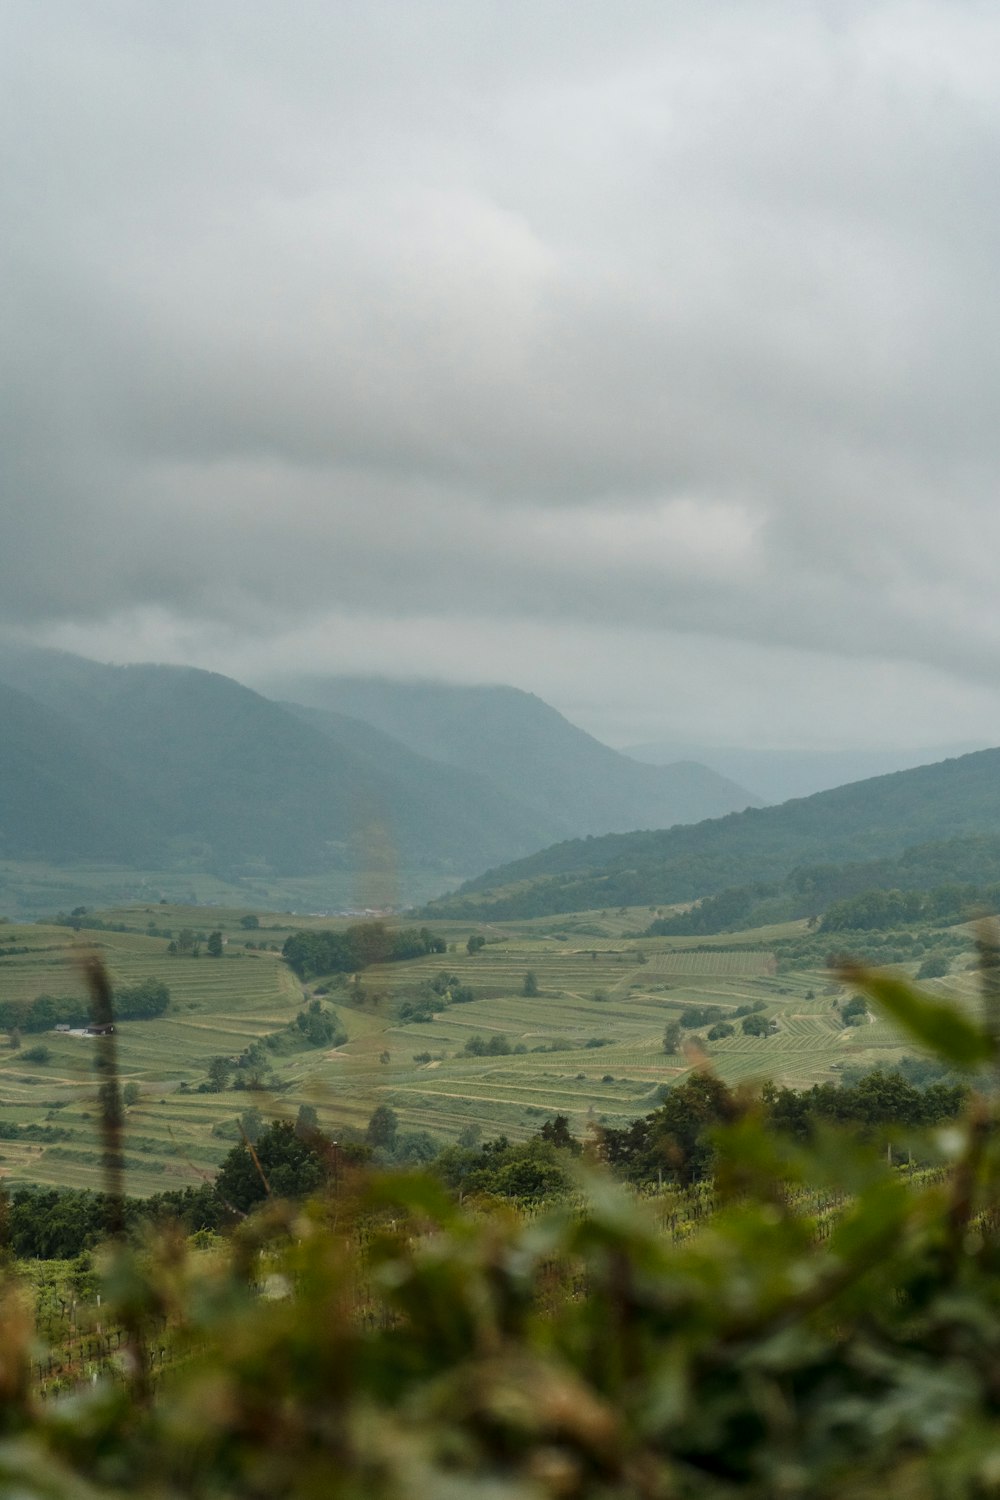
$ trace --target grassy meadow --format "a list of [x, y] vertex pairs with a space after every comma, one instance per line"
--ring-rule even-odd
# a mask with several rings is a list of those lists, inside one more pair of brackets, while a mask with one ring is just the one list
[[[394, 1108], [403, 1131], [427, 1131], [444, 1143], [469, 1126], [522, 1139], [556, 1111], [568, 1115], [575, 1132], [603, 1122], [618, 1125], [655, 1107], [657, 1091], [707, 1061], [728, 1083], [770, 1078], [800, 1087], [836, 1078], [846, 1063], [863, 1068], [892, 1063], [906, 1050], [894, 1028], [879, 1019], [844, 1027], [836, 1006], [847, 994], [821, 967], [781, 973], [769, 944], [805, 932], [805, 923], [699, 940], [630, 938], [649, 918], [648, 909], [589, 914], [560, 925], [559, 919], [479, 927], [487, 945], [471, 956], [466, 950], [469, 924], [436, 923], [449, 952], [365, 970], [358, 985], [341, 978], [301, 983], [279, 956], [287, 933], [332, 920], [261, 912], [259, 931], [242, 927], [248, 908], [154, 905], [103, 909], [101, 919], [130, 927], [125, 932], [10, 922], [0, 925], [0, 997], [21, 999], [80, 990], [73, 953], [95, 947], [120, 985], [157, 977], [170, 987], [171, 1007], [160, 1019], [120, 1023], [118, 1035], [122, 1081], [138, 1085], [139, 1099], [127, 1109], [128, 1189], [142, 1194], [192, 1184], [214, 1169], [233, 1143], [238, 1115], [254, 1105], [266, 1116], [294, 1117], [301, 1102], [312, 1104], [327, 1132], [364, 1126], [377, 1104]], [[0, 1122], [59, 1130], [65, 1138], [0, 1140], [0, 1174], [11, 1181], [97, 1187], [101, 1181], [92, 1039], [50, 1032], [24, 1035], [20, 1049], [0, 1046]], [[204, 1092], [211, 1058], [236, 1056], [255, 1040], [282, 1029], [317, 991], [336, 1009], [349, 1038], [343, 1046], [274, 1054], [275, 1088]], [[725, 1014], [758, 1001], [778, 1030], [761, 1038], [741, 1033], [709, 1044], [705, 1025], [685, 1034], [684, 1050], [668, 1056], [661, 1046], [665, 1025], [690, 1005], [717, 1005]], [[474, 1000], [436, 1010], [432, 1020], [404, 1023], [399, 1014], [442, 969], [473, 990]], [[185, 927], [203, 935], [218, 927], [227, 939], [222, 959], [170, 955], [167, 942]], [[501, 1036], [512, 1050], [506, 1055], [470, 1056], [465, 1043]], [[973, 997], [974, 976], [960, 971], [930, 987]], [[529, 970], [539, 993], [523, 993]]]

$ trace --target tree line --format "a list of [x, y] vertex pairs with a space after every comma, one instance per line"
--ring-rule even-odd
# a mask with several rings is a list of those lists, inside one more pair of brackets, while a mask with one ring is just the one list
[[353, 925], [341, 931], [327, 929], [301, 930], [289, 936], [283, 945], [282, 954], [294, 972], [303, 980], [334, 973], [354, 973], [375, 964], [400, 961], [446, 952], [447, 945], [444, 939], [430, 932], [426, 927], [390, 930], [381, 922], [368, 922]]
[[[9, 1032], [37, 1033], [51, 1030], [59, 1024], [74, 1028], [86, 1027], [91, 1018], [88, 1000], [81, 996], [56, 996], [44, 994], [32, 1000], [0, 999], [0, 1028]], [[170, 1005], [170, 990], [163, 981], [149, 978], [133, 986], [120, 987], [114, 993], [114, 1012], [117, 1019], [132, 1020], [152, 1019], [163, 1014]]]
[[[565, 1115], [547, 1119], [527, 1141], [512, 1142], [504, 1134], [481, 1142], [475, 1126], [464, 1130], [455, 1144], [443, 1146], [426, 1132], [400, 1132], [394, 1110], [379, 1105], [365, 1132], [342, 1126], [335, 1142], [318, 1128], [314, 1109], [303, 1105], [296, 1121], [249, 1122], [210, 1184], [127, 1201], [127, 1227], [137, 1234], [147, 1225], [175, 1221], [188, 1233], [229, 1228], [269, 1195], [301, 1199], [336, 1181], [340, 1172], [371, 1160], [380, 1165], [423, 1165], [452, 1192], [536, 1202], [558, 1197], [573, 1186], [575, 1160], [583, 1155], [605, 1164], [617, 1178], [637, 1186], [666, 1182], [683, 1188], [712, 1176], [717, 1132], [750, 1111], [773, 1135], [810, 1144], [822, 1126], [838, 1126], [881, 1146], [897, 1132], [921, 1129], [958, 1117], [969, 1098], [966, 1085], [936, 1081], [920, 1088], [897, 1071], [874, 1070], [849, 1086], [824, 1084], [801, 1090], [765, 1084], [754, 1101], [708, 1073], [697, 1073], [667, 1091], [656, 1109], [622, 1127], [594, 1126], [583, 1140], [573, 1135]], [[15, 1188], [6, 1209], [6, 1239], [14, 1254], [24, 1258], [70, 1258], [106, 1237], [110, 1200], [89, 1190]]]

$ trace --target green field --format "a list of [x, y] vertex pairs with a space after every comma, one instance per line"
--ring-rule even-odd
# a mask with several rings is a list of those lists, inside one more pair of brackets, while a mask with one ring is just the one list
[[[120, 932], [9, 923], [0, 926], [0, 998], [23, 998], [80, 991], [73, 953], [94, 947], [123, 986], [151, 976], [166, 981], [172, 994], [168, 1014], [153, 1020], [120, 1023], [118, 1038], [123, 1082], [139, 1084], [140, 1100], [127, 1111], [128, 1187], [139, 1194], [195, 1183], [214, 1169], [231, 1145], [237, 1116], [254, 1104], [266, 1115], [292, 1118], [303, 1101], [313, 1104], [326, 1131], [364, 1126], [376, 1105], [391, 1104], [403, 1130], [426, 1130], [446, 1142], [468, 1126], [523, 1139], [555, 1112], [567, 1114], [577, 1133], [602, 1122], [620, 1124], [655, 1107], [658, 1090], [706, 1061], [729, 1083], [773, 1078], [799, 1087], [836, 1078], [846, 1063], [863, 1068], [893, 1062], [905, 1049], [891, 1026], [879, 1019], [845, 1028], [835, 1006], [845, 995], [820, 968], [780, 974], [768, 943], [805, 929], [803, 924], [710, 940], [629, 938], [649, 913], [588, 914], [586, 941], [549, 922], [479, 928], [488, 944], [472, 957], [466, 951], [469, 924], [437, 924], [452, 952], [364, 971], [360, 994], [328, 980], [329, 995], [350, 1038], [342, 1048], [308, 1048], [273, 1059], [280, 1086], [276, 1091], [200, 1092], [213, 1056], [236, 1056], [251, 1042], [287, 1025], [319, 983], [301, 984], [276, 952], [288, 933], [304, 925], [330, 926], [329, 919], [260, 913], [261, 929], [249, 932], [240, 925], [249, 908], [168, 907], [159, 904], [103, 910], [102, 918], [134, 929]], [[0, 1140], [0, 1173], [9, 1180], [98, 1187], [100, 1176], [92, 1039], [50, 1032], [24, 1036], [20, 1050], [0, 1047], [0, 1121], [65, 1130], [66, 1140]], [[663, 1027], [691, 1004], [719, 1006], [725, 1014], [756, 1001], [778, 1025], [774, 1035], [705, 1042], [704, 1026], [687, 1035], [682, 1052], [663, 1053]], [[437, 1011], [433, 1020], [404, 1024], [398, 1013], [442, 968], [473, 990], [474, 1000]], [[222, 959], [170, 956], [165, 932], [223, 930], [227, 943]], [[516, 1053], [473, 1057], [464, 1051], [467, 1040], [500, 1036]], [[974, 976], [961, 972], [931, 987], [973, 998]], [[25, 1057], [41, 1042], [51, 1053], [44, 1063]], [[536, 976], [538, 995], [522, 993], [528, 969]]]

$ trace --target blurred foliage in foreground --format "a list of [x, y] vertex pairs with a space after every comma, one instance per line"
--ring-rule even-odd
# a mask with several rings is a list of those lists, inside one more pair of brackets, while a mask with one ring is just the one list
[[[995, 1085], [1000, 1058], [996, 966], [984, 967], [985, 1019], [980, 1023], [892, 978], [853, 970], [848, 977], [941, 1060], [979, 1084], [963, 1115], [926, 1143], [942, 1170], [914, 1178], [857, 1138], [823, 1125], [803, 1140], [773, 1129], [750, 1099], [715, 1130], [715, 1214], [691, 1239], [672, 1244], [637, 1197], [597, 1172], [580, 1179], [584, 1202], [523, 1215], [460, 1205], [430, 1177], [341, 1175], [334, 1191], [304, 1208], [270, 1199], [209, 1253], [162, 1230], [139, 1252], [120, 1239], [107, 1250], [101, 1315], [118, 1331], [113, 1378], [44, 1402], [30, 1373], [38, 1352], [25, 1290], [10, 1271], [0, 1293], [0, 1494], [26, 1500], [135, 1494], [153, 1497], [479, 1497], [484, 1500], [542, 1497], [881, 1497], [888, 1484], [903, 1499], [1000, 1496], [1000, 1137]], [[122, 1148], [110, 1052], [105, 1091], [108, 1161]], [[812, 1209], [818, 1190], [840, 1199], [841, 1211], [820, 1223]]]

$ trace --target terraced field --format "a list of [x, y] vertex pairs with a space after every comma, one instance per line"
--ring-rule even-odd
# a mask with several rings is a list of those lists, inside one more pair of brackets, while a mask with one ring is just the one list
[[[261, 927], [245, 929], [246, 909], [125, 907], [103, 916], [137, 928], [123, 933], [7, 924], [0, 926], [0, 998], [69, 993], [80, 986], [71, 959], [80, 946], [96, 946], [119, 984], [159, 977], [171, 988], [171, 1009], [159, 1019], [119, 1025], [122, 1082], [138, 1084], [141, 1097], [128, 1110], [128, 1178], [131, 1191], [150, 1192], [192, 1183], [213, 1170], [232, 1144], [237, 1116], [253, 1104], [265, 1114], [293, 1118], [301, 1102], [314, 1104], [323, 1128], [363, 1127], [377, 1104], [391, 1104], [404, 1130], [423, 1130], [446, 1142], [468, 1126], [523, 1139], [555, 1112], [566, 1113], [577, 1132], [600, 1122], [622, 1123], [654, 1107], [660, 1090], [706, 1060], [727, 1082], [773, 1079], [799, 1086], [836, 1078], [846, 1064], [867, 1067], [895, 1060], [904, 1048], [891, 1026], [879, 1020], [845, 1028], [835, 1005], [844, 996], [822, 971], [778, 974], [765, 929], [746, 936], [758, 946], [740, 950], [732, 934], [714, 943], [628, 937], [623, 916], [590, 915], [615, 931], [583, 938], [539, 922], [480, 929], [488, 944], [471, 957], [465, 949], [469, 926], [441, 925], [448, 953], [364, 971], [359, 992], [342, 978], [302, 986], [275, 951], [289, 931], [305, 925], [330, 926], [329, 919], [260, 915]], [[92, 1040], [52, 1032], [24, 1037], [20, 1050], [0, 1047], [0, 1122], [64, 1132], [64, 1138], [0, 1140], [0, 1174], [12, 1180], [95, 1186], [100, 1182]], [[342, 1048], [310, 1048], [274, 1057], [278, 1092], [205, 1092], [208, 1064], [284, 1027], [317, 988], [327, 990], [350, 1038]], [[717, 1005], [726, 1015], [759, 1001], [778, 1029], [770, 1036], [705, 1041], [705, 1025], [688, 1035], [687, 1052], [663, 1053], [663, 1027], [690, 1005]], [[474, 991], [471, 1003], [436, 1006], [433, 1020], [403, 1023], [401, 1005], [427, 997], [426, 984], [443, 970]], [[227, 938], [222, 959], [171, 956], [164, 933], [219, 927]], [[502, 1038], [510, 1052], [476, 1057], [464, 1049], [473, 1038]], [[973, 1000], [974, 978], [961, 973], [932, 987]], [[631, 915], [633, 933], [649, 920], [646, 910]], [[46, 1061], [29, 1060], [39, 1043], [49, 1052]], [[539, 993], [523, 993], [529, 970]]]

